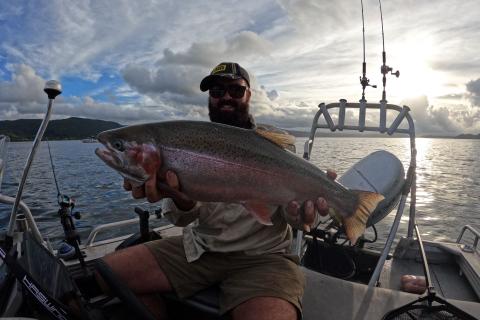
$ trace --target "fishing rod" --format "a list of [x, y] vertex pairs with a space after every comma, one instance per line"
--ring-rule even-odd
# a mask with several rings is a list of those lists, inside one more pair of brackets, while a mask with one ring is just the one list
[[400, 72], [398, 70], [394, 73], [392, 68], [386, 65], [386, 56], [385, 45], [384, 32], [383, 17], [383, 13], [381, 4], [381, 0], [379, 0], [380, 15], [381, 19], [382, 39], [382, 49], [383, 47], [382, 56], [382, 61], [381, 72], [383, 76], [382, 79], [383, 89], [382, 96], [382, 100], [385, 104], [387, 102], [386, 97], [386, 75], [390, 72], [391, 75], [395, 75], [397, 78], [400, 76]]
[[48, 138], [46, 138], [46, 140], [48, 148], [49, 156], [52, 169], [54, 180], [57, 191], [57, 198], [61, 193], [58, 184], [58, 183], [55, 171], [55, 167], [53, 162], [52, 153], [51, 155], [51, 150]]
[[[388, 66], [386, 63], [385, 37], [384, 35], [383, 12], [381, 2], [381, 0], [377, 0], [379, 1], [379, 6], [381, 22], [382, 38], [382, 62], [381, 69], [383, 90], [382, 93], [382, 101], [387, 102], [386, 97], [386, 75], [390, 74], [394, 75], [398, 78], [400, 75], [400, 71], [393, 72], [393, 68]], [[366, 99], [365, 98], [365, 90], [367, 86], [375, 88], [378, 86], [369, 84], [370, 81], [366, 75], [366, 63], [365, 26], [364, 11], [363, 0], [361, 0], [362, 24], [363, 46], [363, 52], [362, 75], [360, 78], [360, 83], [362, 86], [362, 100]]]
[[365, 34], [364, 10], [363, 1], [364, 0], [361, 0], [362, 24], [363, 45], [363, 55], [362, 72], [362, 76], [360, 76], [360, 83], [362, 87], [362, 99], [360, 100], [364, 101], [365, 99], [365, 88], [369, 86], [374, 88], [378, 87], [376, 85], [372, 85], [368, 82], [371, 80], [367, 78], [366, 73], [366, 63]]
[[75, 205], [75, 200], [67, 195], [61, 193], [57, 179], [56, 173], [50, 146], [48, 139], [46, 139], [48, 148], [49, 156], [57, 193], [57, 200], [60, 207], [58, 212], [64, 232], [66, 243], [64, 242], [63, 246], [58, 250], [58, 255], [64, 259], [73, 258], [78, 258], [83, 269], [86, 269], [86, 265], [81, 251], [79, 247], [80, 241], [80, 237], [76, 230], [72, 217], [78, 220], [81, 217], [79, 212], [73, 212]]

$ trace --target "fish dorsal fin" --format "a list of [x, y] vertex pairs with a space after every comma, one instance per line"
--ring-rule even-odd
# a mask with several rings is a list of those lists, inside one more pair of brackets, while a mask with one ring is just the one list
[[270, 125], [260, 124], [255, 128], [255, 132], [265, 138], [277, 145], [283, 148], [295, 153], [296, 149], [295, 148], [295, 137], [289, 134], [288, 132]]

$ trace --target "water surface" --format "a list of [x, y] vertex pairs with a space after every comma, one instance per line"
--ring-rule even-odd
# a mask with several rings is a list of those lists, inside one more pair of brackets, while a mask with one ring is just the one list
[[[479, 166], [480, 150], [480, 140], [430, 139], [417, 139], [417, 222], [425, 239], [434, 240], [456, 239], [463, 225], [469, 224], [480, 228], [480, 170]], [[55, 169], [61, 192], [75, 198], [77, 211], [81, 212], [83, 218], [76, 223], [84, 239], [93, 226], [100, 224], [134, 217], [133, 208], [138, 205], [150, 210], [157, 207], [145, 201], [132, 199], [129, 193], [123, 190], [121, 177], [95, 156], [94, 149], [98, 147], [98, 143], [83, 143], [79, 141], [52, 141], [50, 143]], [[409, 140], [402, 138], [319, 138], [315, 141], [311, 161], [324, 170], [328, 168], [337, 171], [340, 175], [356, 162], [372, 152], [383, 149], [394, 153], [404, 164], [406, 170], [410, 159]], [[64, 236], [57, 213], [56, 190], [46, 142], [42, 142], [29, 175], [22, 199], [30, 207], [42, 234], [57, 242]], [[33, 142], [16, 142], [9, 145], [6, 171], [3, 180], [1, 193], [11, 196], [15, 195], [25, 162]], [[395, 214], [390, 214], [376, 225], [381, 239], [386, 237]], [[12, 206], [0, 204], [0, 228], [6, 228]], [[406, 234], [408, 221], [408, 205], [400, 225], [399, 236]], [[297, 150], [300, 157], [303, 152], [304, 137], [297, 140]], [[372, 237], [372, 232], [368, 231], [367, 236]]]

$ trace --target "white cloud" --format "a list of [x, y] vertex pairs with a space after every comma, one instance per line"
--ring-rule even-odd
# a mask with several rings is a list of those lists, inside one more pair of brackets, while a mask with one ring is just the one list
[[467, 95], [468, 99], [472, 102], [473, 105], [480, 107], [480, 78], [477, 78], [479, 79], [469, 81], [466, 85]]
[[[88, 97], [60, 97], [57, 109], [67, 115], [101, 116], [139, 121], [172, 117], [206, 118], [206, 95], [199, 91], [199, 81], [220, 61], [237, 61], [251, 72], [255, 87], [254, 110], [263, 122], [270, 122], [286, 127], [308, 126], [320, 102], [338, 101], [341, 97], [356, 102], [360, 97], [361, 89], [357, 79], [361, 75], [362, 45], [360, 5], [349, 0], [327, 1], [309, 0], [196, 2], [192, 0], [179, 2], [158, 0], [120, 1], [53, 0], [34, 2], [18, 1], [1, 6], [2, 37], [0, 43], [0, 76], [6, 61], [16, 68], [12, 71], [13, 77], [0, 83], [0, 115], [11, 118], [37, 113], [44, 109], [43, 82], [45, 78], [80, 78], [98, 82], [106, 73], [124, 77], [125, 83], [116, 84], [115, 88], [99, 88], [88, 93], [101, 92], [112, 96], [109, 103], [92, 100]], [[419, 130], [453, 132], [478, 129], [473, 120], [478, 119], [480, 61], [478, 57], [480, 42], [477, 21], [480, 9], [476, 0], [462, 1], [453, 6], [446, 0], [437, 1], [433, 10], [430, 1], [392, 0], [383, 4], [387, 55], [387, 63], [402, 72], [400, 78], [387, 80], [387, 94], [389, 102], [396, 103], [406, 100], [412, 103]], [[367, 75], [373, 84], [380, 85], [381, 37], [378, 2], [365, 0]], [[380, 101], [381, 89], [367, 89], [368, 101]], [[424, 100], [411, 97], [427, 95]]]
[[10, 81], [0, 82], [0, 102], [7, 103], [18, 103], [22, 104], [40, 101], [47, 101], [46, 97], [43, 91], [45, 83], [44, 79], [37, 75], [34, 69], [29, 66], [22, 64], [10, 67], [13, 73]]
[[[199, 90], [200, 81], [208, 74], [215, 65], [222, 61], [237, 61], [246, 60], [252, 57], [269, 56], [269, 43], [256, 34], [250, 31], [246, 31], [233, 35], [231, 38], [213, 43], [194, 43], [185, 51], [176, 53], [168, 48], [164, 50], [164, 56], [156, 62], [154, 67], [150, 68], [135, 64], [130, 64], [125, 67], [122, 72], [125, 81], [134, 89], [143, 94], [147, 95], [155, 101], [172, 102], [176, 104], [199, 105], [206, 105], [206, 95]], [[255, 78], [252, 72], [252, 86], [255, 86]]]

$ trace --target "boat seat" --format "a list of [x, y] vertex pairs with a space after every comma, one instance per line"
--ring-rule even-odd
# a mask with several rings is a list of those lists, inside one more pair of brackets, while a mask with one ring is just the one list
[[367, 226], [373, 225], [385, 217], [397, 204], [400, 199], [405, 179], [405, 175], [403, 165], [397, 157], [388, 151], [380, 150], [370, 154], [356, 163], [338, 179], [341, 184], [352, 190], [358, 190], [374, 192], [382, 194], [385, 198], [379, 204], [368, 220]]
[[220, 289], [218, 285], [215, 285], [200, 291], [194, 295], [185, 299], [180, 299], [175, 293], [171, 293], [163, 294], [163, 296], [169, 300], [179, 302], [195, 309], [199, 310], [208, 315], [212, 318], [224, 319], [228, 319], [228, 317], [222, 317], [220, 313], [219, 299], [220, 295]]

